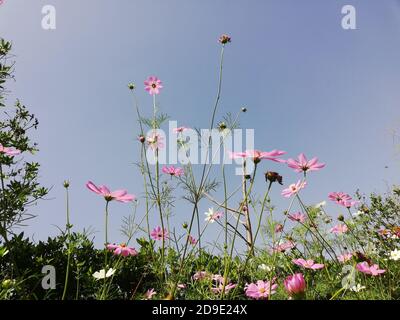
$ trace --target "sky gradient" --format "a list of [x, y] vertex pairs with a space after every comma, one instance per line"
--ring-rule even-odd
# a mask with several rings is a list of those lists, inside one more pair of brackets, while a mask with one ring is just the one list
[[[230, 33], [233, 42], [226, 47], [221, 104], [217, 116], [219, 121], [226, 112], [237, 113], [243, 105], [248, 108], [248, 112], [240, 116], [241, 127], [255, 129], [255, 146], [260, 150], [282, 149], [292, 158], [303, 152], [309, 156], [317, 156], [328, 165], [318, 173], [312, 173], [304, 198], [309, 204], [326, 200], [330, 191], [343, 191], [353, 194], [358, 188], [363, 192], [385, 192], [390, 185], [399, 183], [399, 159], [392, 133], [400, 125], [400, 59], [400, 1], [348, 1], [291, 0], [261, 1], [187, 1], [179, 0], [115, 1], [7, 0], [0, 7], [0, 36], [13, 42], [13, 53], [17, 62], [15, 71], [16, 81], [7, 86], [13, 93], [7, 98], [10, 105], [17, 96], [39, 118], [40, 126], [34, 137], [41, 149], [35, 159], [42, 164], [41, 182], [52, 189], [47, 199], [31, 210], [39, 216], [24, 230], [36, 240], [59, 233], [55, 225], [65, 225], [65, 202], [62, 181], [71, 180], [71, 220], [77, 230], [91, 226], [96, 230], [96, 244], [102, 243], [104, 201], [86, 189], [85, 184], [88, 180], [107, 185], [112, 189], [125, 188], [139, 197], [143, 196], [142, 178], [134, 163], [139, 160], [139, 145], [135, 139], [139, 131], [132, 99], [126, 84], [137, 83], [137, 93], [143, 113], [151, 115], [152, 99], [143, 89], [143, 81], [150, 75], [157, 75], [164, 83], [164, 88], [158, 99], [160, 108], [181, 125], [207, 129], [217, 88], [220, 44], [216, 41], [221, 33]], [[123, 217], [130, 213], [130, 206], [112, 202], [109, 239], [114, 242], [123, 241], [118, 230]], [[344, 30], [341, 26], [341, 7], [347, 4], [353, 4], [357, 11], [357, 30]], [[41, 29], [41, 8], [48, 3], [54, 5], [57, 11], [57, 30]], [[285, 185], [297, 181], [298, 175], [282, 165], [264, 162], [261, 170], [277, 170], [284, 176]], [[190, 218], [191, 209], [180, 200], [173, 218], [175, 227]], [[272, 191], [272, 201], [285, 208], [289, 202], [280, 197], [280, 187]], [[328, 205], [331, 215], [341, 212], [335, 205]], [[262, 191], [265, 185], [261, 175], [256, 184]], [[232, 186], [240, 182], [231, 169]], [[203, 201], [200, 212], [206, 211], [211, 204]], [[209, 229], [211, 239], [215, 237], [217, 228]], [[151, 225], [159, 225], [155, 213]]]

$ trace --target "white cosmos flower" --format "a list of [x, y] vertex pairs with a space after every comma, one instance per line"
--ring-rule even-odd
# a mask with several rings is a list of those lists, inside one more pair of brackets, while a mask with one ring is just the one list
[[318, 209], [326, 205], [326, 201], [323, 201], [315, 205], [315, 208]]
[[359, 282], [357, 285], [350, 288], [351, 291], [359, 293], [357, 292], [359, 292], [365, 289], [366, 289], [366, 287], [361, 285]]
[[216, 221], [217, 220], [222, 217], [223, 213], [221, 212], [214, 212], [214, 209], [212, 208], [208, 208], [210, 209], [206, 212], [205, 213], [206, 216], [205, 221], [212, 223]]
[[400, 250], [394, 249], [396, 250], [391, 251], [390, 254], [390, 259], [396, 261], [400, 260]]
[[114, 274], [116, 270], [111, 268], [109, 269], [108, 270], [106, 274], [105, 269], [100, 269], [102, 270], [96, 271], [93, 275], [93, 277], [97, 280], [98, 280], [110, 277]]
[[262, 264], [258, 266], [258, 270], [259, 269], [266, 272], [271, 272], [273, 268], [265, 264]]

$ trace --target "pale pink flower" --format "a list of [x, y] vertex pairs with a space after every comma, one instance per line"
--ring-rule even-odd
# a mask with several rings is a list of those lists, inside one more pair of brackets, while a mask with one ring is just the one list
[[290, 296], [304, 293], [304, 292], [306, 288], [306, 283], [302, 273], [297, 273], [295, 274], [287, 277], [284, 281], [284, 286], [286, 290]]
[[353, 255], [350, 253], [345, 253], [339, 256], [338, 257], [339, 262], [344, 263], [352, 259]]
[[210, 277], [210, 274], [208, 272], [204, 271], [199, 271], [197, 272], [192, 276], [193, 280], [201, 280], [206, 279]]
[[12, 147], [4, 147], [1, 143], [0, 145], [0, 153], [4, 154], [8, 156], [13, 156], [17, 155], [21, 153], [21, 151], [16, 149]]
[[289, 186], [289, 187], [283, 190], [282, 189], [281, 195], [287, 198], [292, 197], [290, 196], [295, 195], [308, 184], [307, 183], [306, 181], [297, 180], [299, 181], [290, 185]]
[[[220, 283], [216, 286], [218, 287], [212, 287], [211, 290], [214, 293], [221, 293], [223, 289], [223, 283]], [[233, 289], [237, 286], [236, 284], [228, 283], [225, 287], [224, 292], [225, 290], [225, 294], [229, 293], [229, 291]]]
[[296, 213], [289, 214], [288, 217], [290, 220], [295, 221], [302, 223], [304, 223], [306, 219], [306, 215], [300, 212], [296, 212]]
[[314, 263], [314, 260], [308, 259], [310, 260], [305, 260], [301, 258], [300, 259], [296, 259], [292, 260], [293, 263], [299, 266], [303, 267], [307, 269], [317, 270], [318, 269], [324, 268], [324, 264], [322, 264]]
[[93, 192], [97, 194], [102, 195], [105, 199], [106, 201], [110, 201], [114, 200], [125, 203], [135, 200], [135, 195], [127, 194], [127, 190], [118, 190], [111, 192], [105, 185], [97, 186], [93, 183], [94, 182], [88, 181], [86, 185], [87, 188]]
[[387, 271], [383, 269], [379, 269], [379, 267], [377, 264], [369, 265], [368, 262], [361, 262], [356, 265], [356, 269], [361, 272], [368, 275], [377, 276], [386, 272]]
[[173, 132], [176, 133], [181, 133], [189, 129], [189, 128], [182, 126], [181, 127], [173, 128]]
[[161, 80], [154, 76], [150, 76], [147, 80], [144, 81], [145, 86], [145, 90], [149, 92], [150, 95], [160, 94], [160, 89], [163, 88]]
[[197, 244], [197, 240], [191, 235], [189, 235], [188, 238], [189, 243], [193, 245], [196, 245]]
[[246, 296], [247, 296], [254, 299], [268, 299], [269, 296], [275, 293], [278, 286], [277, 284], [272, 283], [269, 281], [258, 280], [256, 283], [247, 284], [245, 287], [245, 292]]
[[106, 246], [108, 250], [113, 251], [114, 255], [121, 255], [125, 257], [130, 256], [134, 256], [138, 255], [138, 253], [135, 248], [127, 247], [124, 243], [119, 245], [113, 244], [109, 244]]
[[184, 174], [184, 170], [181, 168], [172, 166], [168, 167], [169, 166], [165, 166], [162, 168], [162, 172], [166, 174], [168, 174], [172, 176], [176, 176], [179, 177], [183, 175]]
[[276, 246], [273, 248], [273, 252], [283, 252], [287, 250], [291, 249], [295, 247], [295, 243], [292, 241], [288, 241], [286, 242], [285, 242]]
[[147, 290], [145, 294], [145, 300], [150, 300], [154, 297], [153, 296], [157, 294], [157, 293], [153, 288], [148, 290]]
[[330, 232], [336, 234], [340, 235], [341, 234], [345, 233], [349, 230], [348, 229], [347, 225], [343, 224], [339, 224], [330, 229]]
[[350, 208], [360, 203], [360, 201], [351, 200], [349, 201], [343, 201], [342, 200], [341, 205], [347, 208]]
[[168, 239], [168, 235], [169, 236], [167, 231], [164, 227], [164, 231], [159, 225], [158, 227], [154, 228], [150, 234], [151, 238], [155, 240], [164, 240]]
[[289, 167], [293, 169], [297, 172], [303, 172], [305, 173], [309, 171], [316, 171], [321, 169], [326, 166], [325, 165], [324, 163], [318, 163], [318, 158], [315, 157], [308, 161], [306, 157], [302, 152], [298, 157], [298, 159], [289, 159], [286, 161]]
[[183, 290], [187, 288], [187, 285], [185, 284], [178, 284], [177, 287], [178, 289]]
[[252, 159], [254, 163], [259, 163], [262, 159], [271, 160], [277, 162], [285, 162], [285, 160], [277, 158], [280, 156], [285, 154], [287, 152], [278, 150], [273, 150], [269, 152], [264, 152], [257, 150], [246, 150], [246, 152], [229, 152], [231, 160], [232, 159], [244, 158], [248, 158]]
[[150, 148], [151, 148], [154, 150], [160, 149], [164, 148], [164, 144], [163, 140], [164, 140], [163, 136], [158, 133], [154, 133], [154, 131], [151, 135], [146, 138], [146, 140]]
[[212, 208], [208, 208], [210, 209], [206, 212], [205, 213], [206, 216], [205, 221], [210, 223], [214, 223], [215, 221], [220, 219], [223, 215], [223, 212], [220, 211], [214, 212], [214, 209]]

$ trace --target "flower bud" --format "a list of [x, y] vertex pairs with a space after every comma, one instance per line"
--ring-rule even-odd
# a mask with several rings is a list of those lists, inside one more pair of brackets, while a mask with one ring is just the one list
[[135, 85], [133, 83], [129, 83], [128, 86], [129, 90], [134, 90], [135, 89]]
[[231, 41], [231, 37], [226, 34], [222, 34], [219, 39], [219, 42], [222, 44], [230, 43]]
[[297, 273], [295, 274], [287, 277], [284, 281], [284, 285], [285, 289], [289, 295], [289, 296], [294, 297], [300, 298], [301, 295], [305, 292], [306, 288], [306, 283], [302, 273]]
[[145, 143], [146, 139], [144, 135], [139, 135], [138, 139], [141, 143]]
[[71, 183], [67, 180], [66, 179], [63, 183], [63, 187], [67, 189], [69, 188], [70, 184]]

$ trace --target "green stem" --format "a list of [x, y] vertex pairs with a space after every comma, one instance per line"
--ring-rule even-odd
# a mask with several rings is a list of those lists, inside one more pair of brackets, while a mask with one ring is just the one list
[[67, 235], [68, 243], [67, 248], [68, 252], [67, 263], [65, 279], [64, 288], [62, 298], [62, 300], [65, 300], [68, 285], [69, 275], [70, 264], [71, 252], [71, 240], [70, 227], [69, 206], [69, 196], [68, 187], [66, 187], [66, 221]]

